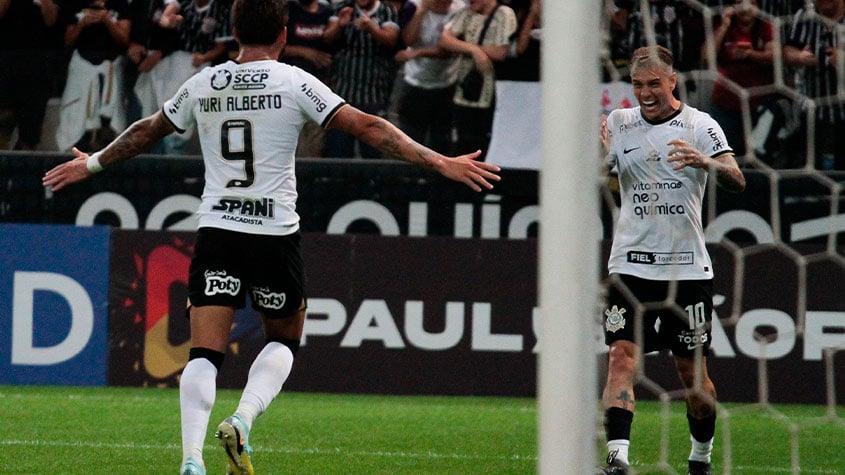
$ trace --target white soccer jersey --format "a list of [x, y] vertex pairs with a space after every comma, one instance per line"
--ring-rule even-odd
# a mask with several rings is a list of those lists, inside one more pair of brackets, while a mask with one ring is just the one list
[[239, 64], [232, 61], [204, 69], [184, 83], [175, 96], [163, 104], [163, 113], [179, 131], [184, 131], [196, 120], [205, 168], [205, 185], [198, 214], [200, 227], [213, 227], [254, 234], [287, 235], [299, 229], [299, 217], [295, 209], [297, 197], [294, 157], [299, 132], [307, 120], [312, 120], [324, 126], [345, 102], [320, 81], [305, 71], [277, 61], [268, 60]]
[[640, 107], [614, 110], [607, 119], [607, 128], [610, 133], [609, 166], [615, 166], [618, 174], [621, 199], [621, 210], [616, 227], [608, 266], [609, 272], [628, 274], [651, 280], [679, 280], [708, 279], [713, 277], [712, 263], [706, 249], [701, 218], [703, 198], [708, 174], [708, 170], [688, 167], [676, 171], [667, 159], [672, 147], [666, 143], [675, 139], [684, 140], [706, 155], [713, 157], [732, 151], [719, 125], [707, 114], [682, 103], [680, 109], [670, 117], [658, 123], [649, 122], [641, 114]]

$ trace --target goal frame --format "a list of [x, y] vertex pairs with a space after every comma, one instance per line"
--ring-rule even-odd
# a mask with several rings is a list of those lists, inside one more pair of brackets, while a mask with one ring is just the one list
[[540, 211], [538, 289], [540, 313], [542, 319], [538, 368], [538, 472], [542, 474], [575, 474], [592, 473], [595, 461], [595, 429], [598, 400], [596, 355], [592, 328], [596, 321], [599, 270], [600, 228], [597, 187], [599, 176], [599, 117], [596, 104], [599, 87], [600, 3], [593, 0], [545, 0], [543, 4], [543, 46], [541, 55], [542, 127], [542, 168], [540, 172]]

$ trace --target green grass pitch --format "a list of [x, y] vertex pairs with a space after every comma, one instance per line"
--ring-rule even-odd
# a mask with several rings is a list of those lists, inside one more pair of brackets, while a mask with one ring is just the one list
[[[535, 399], [466, 397], [386, 396], [282, 393], [252, 429], [253, 461], [257, 474], [535, 474], [537, 463], [537, 407]], [[138, 388], [19, 387], [0, 387], [0, 404], [4, 429], [0, 438], [0, 473], [33, 474], [177, 474], [181, 456], [178, 393], [175, 389]], [[764, 408], [752, 405], [727, 404], [720, 414], [715, 461], [718, 473], [795, 473], [793, 460], [798, 459], [801, 474], [845, 474], [845, 421], [820, 406], [775, 406]], [[689, 445], [683, 408], [677, 401], [665, 407], [655, 402], [639, 402], [633, 430], [632, 460], [638, 473], [682, 473]], [[219, 390], [209, 429], [204, 458], [210, 474], [224, 473], [224, 457], [211, 434], [217, 423], [235, 409], [239, 392]], [[731, 470], [721, 470], [726, 452], [731, 458]], [[602, 450], [601, 436], [597, 422], [597, 460]], [[726, 449], [725, 438], [730, 437], [730, 449]], [[660, 414], [670, 410], [669, 418]]]

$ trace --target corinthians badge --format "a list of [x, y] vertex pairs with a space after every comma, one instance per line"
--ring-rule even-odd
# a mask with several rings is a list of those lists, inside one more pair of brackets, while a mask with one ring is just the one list
[[612, 308], [605, 311], [606, 318], [605, 323], [605, 329], [609, 332], [615, 332], [625, 327], [626, 321], [623, 314], [627, 312], [625, 308], [620, 309], [614, 304]]

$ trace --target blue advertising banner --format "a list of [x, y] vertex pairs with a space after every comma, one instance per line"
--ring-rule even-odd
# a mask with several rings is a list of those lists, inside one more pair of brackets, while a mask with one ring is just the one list
[[82, 227], [59, 225], [28, 225], [0, 224], [0, 384], [99, 385], [106, 383], [109, 261], [110, 228], [104, 226]]

